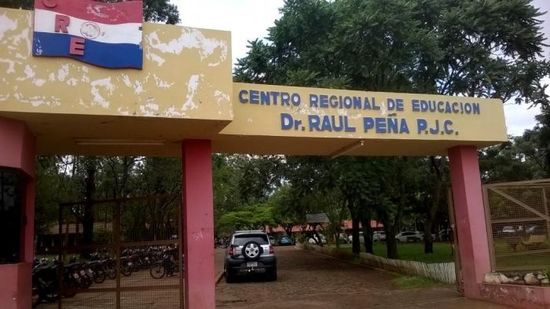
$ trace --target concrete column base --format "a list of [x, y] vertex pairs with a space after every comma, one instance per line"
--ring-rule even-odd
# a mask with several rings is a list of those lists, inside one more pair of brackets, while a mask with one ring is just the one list
[[527, 309], [550, 309], [550, 287], [527, 286], [523, 285], [499, 284], [484, 284], [486, 283], [480, 285], [481, 298], [488, 301], [518, 308]]

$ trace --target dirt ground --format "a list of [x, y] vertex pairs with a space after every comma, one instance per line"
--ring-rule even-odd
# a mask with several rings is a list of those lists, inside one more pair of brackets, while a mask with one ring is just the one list
[[[343, 308], [347, 309], [380, 308], [432, 308], [443, 309], [466, 308], [470, 309], [483, 308], [493, 309], [506, 307], [484, 302], [469, 300], [458, 296], [453, 286], [443, 285], [429, 288], [401, 289], [392, 282], [398, 275], [345, 262], [327, 256], [293, 247], [275, 247], [278, 260], [278, 281], [268, 282], [260, 278], [244, 279], [237, 283], [227, 284], [223, 279], [216, 287], [216, 308], [271, 309], [295, 308], [306, 309], [328, 308], [333, 309]], [[127, 309], [179, 309], [179, 289], [170, 290], [140, 291], [122, 292], [121, 297], [121, 307]], [[106, 309], [115, 307], [115, 293], [96, 292], [98, 293], [79, 293], [75, 297], [63, 300], [63, 308], [78, 309], [90, 309], [95, 308]], [[177, 284], [179, 276], [156, 280], [151, 278], [147, 271], [141, 271], [129, 277], [122, 278], [121, 285], [127, 287], [148, 285], [157, 286]], [[222, 273], [224, 250], [218, 249], [216, 253], [216, 272]], [[114, 281], [109, 280], [102, 284], [93, 284], [93, 288], [114, 287]], [[57, 304], [43, 304], [38, 307], [44, 309], [57, 308]]]
[[[147, 286], [158, 289], [147, 291], [131, 291], [121, 292], [121, 308], [136, 309], [176, 309], [180, 308], [179, 289], [175, 288], [165, 289], [166, 286], [173, 285], [177, 285], [179, 281], [179, 272], [173, 276], [160, 279], [153, 279], [149, 274], [149, 270], [143, 270], [132, 274], [130, 277], [121, 277], [121, 287], [130, 287]], [[108, 309], [116, 307], [116, 296], [114, 292], [94, 292], [94, 289], [110, 288], [114, 288], [116, 284], [115, 280], [107, 280], [103, 283], [99, 284], [94, 284], [84, 293], [79, 293], [75, 296], [71, 298], [63, 298], [62, 303], [62, 309]], [[51, 309], [58, 308], [58, 304], [47, 304], [43, 303], [36, 308], [41, 309]]]
[[397, 275], [387, 272], [368, 268], [341, 261], [327, 256], [291, 247], [276, 247], [276, 253], [278, 257], [278, 271], [279, 279], [275, 282], [266, 282], [258, 279], [246, 280], [236, 283], [228, 284], [223, 281], [217, 285], [217, 308], [241, 308], [245, 309], [262, 308], [278, 309], [287, 308], [313, 309], [320, 308], [343, 308], [347, 309], [380, 308], [481, 308], [505, 308], [505, 307], [489, 303], [470, 300], [458, 296], [453, 286], [444, 285], [435, 287], [411, 289], [399, 289], [392, 281]]

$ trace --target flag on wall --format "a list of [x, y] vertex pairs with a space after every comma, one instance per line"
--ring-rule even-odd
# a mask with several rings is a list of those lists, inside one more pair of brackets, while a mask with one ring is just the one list
[[141, 69], [143, 65], [142, 36], [142, 28], [143, 10], [142, 1], [129, 1], [114, 3], [104, 3], [92, 0], [35, 0], [33, 47], [33, 56], [68, 57], [91, 64], [108, 68], [130, 68]]

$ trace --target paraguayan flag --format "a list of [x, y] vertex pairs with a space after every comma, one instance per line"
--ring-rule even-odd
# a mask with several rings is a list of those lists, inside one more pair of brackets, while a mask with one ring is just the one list
[[[34, 30], [33, 43], [33, 55], [38, 56], [68, 57], [91, 64], [108, 68], [132, 68], [141, 69], [143, 65], [142, 38], [142, 24], [143, 14], [142, 1], [129, 1], [114, 3], [106, 3], [90, 0], [35, 0]], [[74, 52], [73, 46], [76, 46], [79, 51]], [[79, 41], [77, 45], [73, 45], [75, 40]]]

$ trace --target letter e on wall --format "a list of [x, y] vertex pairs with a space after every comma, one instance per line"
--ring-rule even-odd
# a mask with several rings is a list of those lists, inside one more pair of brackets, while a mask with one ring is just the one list
[[69, 52], [71, 55], [75, 55], [84, 56], [85, 40], [84, 38], [75, 37], [71, 37], [70, 44], [70, 48]]

